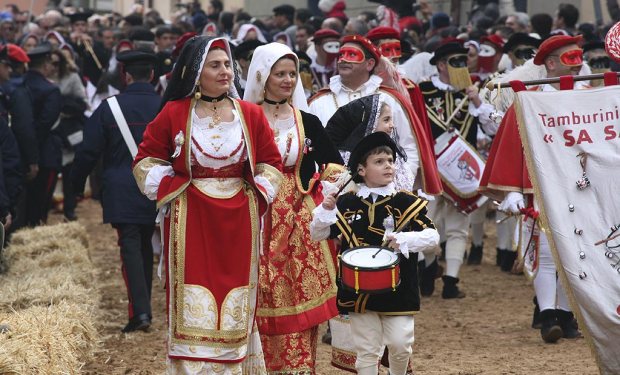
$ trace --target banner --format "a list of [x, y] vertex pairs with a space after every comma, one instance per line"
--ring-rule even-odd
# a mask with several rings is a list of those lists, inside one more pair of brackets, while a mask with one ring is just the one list
[[562, 283], [566, 287], [570, 302], [593, 352], [602, 374], [620, 374], [620, 235], [620, 206], [620, 87], [613, 86], [598, 89], [546, 92], [521, 91], [517, 95], [516, 108], [527, 164], [540, 212], [539, 221], [547, 235]]

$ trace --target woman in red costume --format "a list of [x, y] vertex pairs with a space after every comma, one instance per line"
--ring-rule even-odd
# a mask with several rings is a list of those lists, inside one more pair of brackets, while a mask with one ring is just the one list
[[135, 160], [134, 175], [142, 191], [149, 197], [157, 200], [162, 226], [168, 304], [167, 373], [216, 374], [264, 374], [265, 370], [260, 341], [255, 323], [260, 245], [261, 219], [275, 195], [281, 181], [281, 158], [264, 114], [259, 106], [239, 100], [232, 81], [234, 77], [230, 48], [227, 41], [221, 38], [196, 37], [187, 42], [173, 71], [171, 81], [164, 94], [163, 108], [147, 129]]
[[[270, 374], [315, 374], [315, 368], [318, 325], [337, 315], [335, 299], [337, 290], [335, 282], [336, 271], [327, 241], [314, 242], [310, 238], [309, 225], [312, 219], [312, 211], [322, 199], [321, 186], [315, 165], [323, 166], [332, 163], [343, 164], [340, 155], [327, 136], [319, 118], [307, 112], [307, 105], [299, 72], [298, 58], [289, 47], [280, 43], [272, 43], [257, 48], [254, 52], [248, 75], [244, 99], [261, 105], [274, 132], [275, 141], [278, 146], [284, 168], [284, 180], [271, 208], [270, 223], [266, 225], [265, 253], [260, 262], [259, 294], [257, 320], [267, 369]], [[337, 170], [336, 165], [330, 165], [327, 170]]]

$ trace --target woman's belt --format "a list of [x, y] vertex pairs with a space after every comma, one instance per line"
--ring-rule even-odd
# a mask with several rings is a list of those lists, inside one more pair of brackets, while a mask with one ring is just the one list
[[232, 198], [243, 188], [244, 178], [220, 178], [193, 178], [191, 183], [202, 193], [210, 197], [218, 199], [225, 199]]

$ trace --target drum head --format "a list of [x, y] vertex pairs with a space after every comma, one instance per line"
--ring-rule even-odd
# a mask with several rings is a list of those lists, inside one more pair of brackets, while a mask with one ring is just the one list
[[[375, 269], [388, 267], [398, 263], [398, 256], [391, 249], [376, 247], [359, 247], [361, 248], [356, 248], [345, 251], [342, 255], [341, 260], [349, 266], [370, 269]], [[383, 249], [380, 252], [379, 249]], [[376, 257], [372, 257], [376, 254]]]

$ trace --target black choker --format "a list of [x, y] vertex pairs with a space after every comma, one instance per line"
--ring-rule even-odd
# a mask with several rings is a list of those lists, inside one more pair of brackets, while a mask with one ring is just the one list
[[208, 102], [218, 102], [224, 100], [228, 95], [228, 93], [225, 93], [217, 97], [212, 97], [202, 94], [200, 98], [202, 100]]
[[264, 98], [264, 102], [265, 102], [271, 105], [280, 105], [285, 103], [289, 100], [287, 99], [283, 99], [283, 100], [278, 102], [276, 101], [271, 100], [267, 98]]

